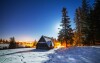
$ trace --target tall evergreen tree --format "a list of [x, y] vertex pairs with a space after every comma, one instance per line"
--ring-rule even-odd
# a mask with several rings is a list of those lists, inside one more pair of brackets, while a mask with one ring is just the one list
[[58, 40], [63, 41], [61, 42], [65, 41], [66, 43], [66, 47], [69, 39], [70, 41], [72, 37], [71, 31], [72, 33], [72, 29], [70, 28], [71, 24], [70, 26], [70, 21], [68, 20], [70, 20], [69, 16], [65, 15], [68, 13], [65, 7], [64, 9], [63, 7], [62, 12], [62, 18], [61, 25], [60, 25], [62, 28], [59, 32]]
[[82, 0], [82, 6], [76, 9], [75, 20], [77, 32], [78, 32], [80, 37], [79, 38], [79, 42], [81, 40], [83, 44], [87, 44], [88, 43], [87, 40], [88, 32], [89, 28], [88, 23], [89, 9], [89, 5], [87, 1], [88, 0]]
[[[82, 12], [80, 7], [76, 9], [75, 15], [75, 19], [74, 19], [76, 26], [76, 31], [74, 35], [75, 35], [74, 38], [75, 41], [77, 37], [78, 39], [77, 40], [78, 42], [76, 43], [79, 45], [78, 43], [80, 43], [81, 45], [82, 41], [82, 37], [81, 39], [82, 34], [81, 30], [82, 28], [81, 23], [82, 25], [81, 18], [81, 14]], [[76, 38], [75, 39], [75, 37], [76, 37]]]
[[88, 22], [89, 10], [89, 5], [87, 1], [88, 0], [82, 0], [82, 5], [81, 10], [82, 8], [81, 13], [81, 21], [82, 25], [81, 23], [82, 28], [81, 31], [84, 37], [84, 44], [88, 44], [87, 43], [86, 41], [88, 40], [86, 40], [88, 35], [89, 26], [88, 25], [89, 23]]
[[93, 43], [95, 46], [95, 41], [98, 40], [100, 41], [100, 32], [99, 34], [100, 30], [100, 0], [95, 0], [93, 8], [90, 12], [90, 20], [89, 24], [90, 22], [90, 27], [89, 27], [91, 31], [90, 33], [91, 33], [90, 37], [91, 36], [92, 45]]
[[94, 9], [93, 11], [94, 19], [96, 25], [95, 29], [96, 27], [96, 35], [95, 36], [96, 40], [99, 40], [100, 38], [100, 0], [95, 0]]

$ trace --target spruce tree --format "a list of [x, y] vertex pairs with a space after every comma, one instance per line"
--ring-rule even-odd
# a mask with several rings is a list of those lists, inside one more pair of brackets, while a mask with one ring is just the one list
[[95, 0], [94, 9], [93, 13], [94, 11], [93, 15], [94, 13], [94, 20], [96, 24], [96, 33], [95, 38], [96, 36], [96, 40], [100, 40], [100, 0]]
[[[82, 26], [81, 25], [82, 25], [82, 22], [81, 22], [81, 14], [82, 12], [81, 12], [81, 8], [80, 7], [76, 9], [76, 12], [75, 12], [75, 19], [74, 20], [76, 25], [76, 30], [74, 35], [74, 40], [76, 40], [77, 39], [77, 43], [78, 45], [82, 44], [82, 38], [81, 38], [82, 37], [82, 32], [81, 32]], [[75, 38], [76, 37], [76, 38]], [[77, 38], [78, 38], [78, 39]]]
[[62, 27], [60, 31], [59, 32], [58, 40], [62, 41], [63, 43], [65, 40], [66, 44], [66, 48], [67, 46], [69, 39], [71, 44], [72, 43], [71, 38], [72, 40], [72, 30], [70, 26], [71, 26], [70, 23], [70, 19], [68, 15], [66, 14], [68, 13], [65, 7], [64, 9], [63, 7], [62, 12], [62, 19], [60, 27], [61, 26]]
[[79, 32], [79, 37], [80, 35], [79, 40], [80, 41], [81, 40], [84, 45], [88, 44], [90, 42], [87, 42], [88, 35], [89, 31], [89, 24], [88, 26], [89, 22], [88, 24], [89, 11], [89, 5], [87, 1], [88, 0], [82, 0], [82, 4], [81, 7], [77, 8], [75, 16], [75, 20], [77, 32]]
[[10, 40], [9, 48], [11, 49], [16, 48], [17, 45], [14, 37], [11, 37]]
[[89, 27], [91, 31], [91, 40], [93, 45], [95, 45], [95, 41], [99, 40], [100, 42], [100, 0], [95, 0], [94, 5], [90, 12], [90, 27]]

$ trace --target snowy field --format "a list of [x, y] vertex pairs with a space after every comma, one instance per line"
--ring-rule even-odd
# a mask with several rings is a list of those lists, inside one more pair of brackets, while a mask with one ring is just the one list
[[28, 48], [12, 49], [4, 50], [0, 50], [0, 63], [100, 63], [100, 46], [93, 46], [89, 47], [90, 46], [86, 47], [78, 47], [62, 48], [57, 49], [45, 50], [37, 50], [33, 48]]
[[0, 49], [7, 48], [9, 48], [9, 44], [0, 44]]

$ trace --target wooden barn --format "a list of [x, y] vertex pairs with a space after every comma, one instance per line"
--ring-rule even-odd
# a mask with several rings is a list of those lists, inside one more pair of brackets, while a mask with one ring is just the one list
[[52, 38], [45, 36], [41, 36], [41, 37], [38, 42], [36, 46], [36, 49], [50, 49], [54, 48], [54, 43], [52, 42]]

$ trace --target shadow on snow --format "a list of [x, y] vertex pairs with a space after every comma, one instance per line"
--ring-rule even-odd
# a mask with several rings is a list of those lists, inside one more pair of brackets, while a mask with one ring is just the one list
[[65, 49], [61, 49], [55, 50], [55, 52], [51, 54], [48, 54], [49, 60], [48, 60], [42, 63], [99, 63], [100, 59], [100, 48], [90, 47], [70, 47], [72, 48]]
[[45, 50], [37, 49], [31, 49], [33, 50], [21, 51], [15, 52], [6, 54], [0, 55], [1, 56], [11, 55], [19, 53], [23, 53], [32, 52], [45, 52], [49, 50]]

